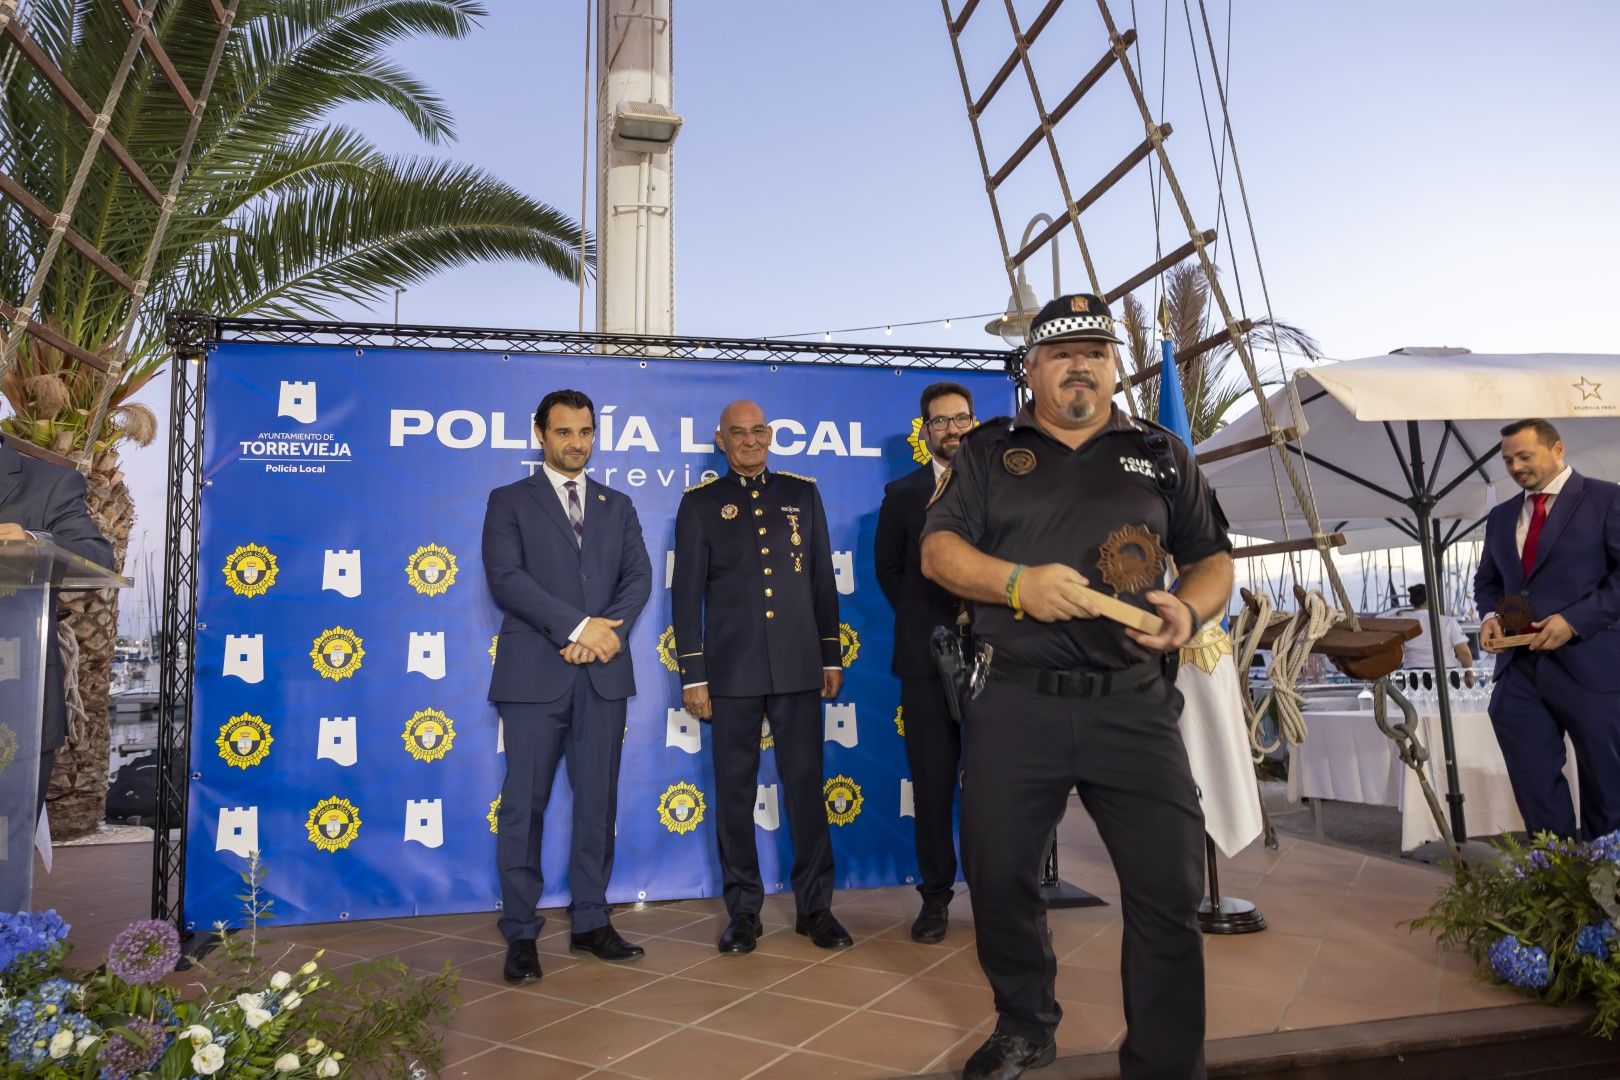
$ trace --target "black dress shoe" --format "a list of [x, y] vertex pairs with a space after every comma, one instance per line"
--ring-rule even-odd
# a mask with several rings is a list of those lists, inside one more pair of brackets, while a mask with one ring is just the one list
[[515, 985], [539, 980], [542, 975], [535, 941], [530, 938], [509, 943], [504, 966], [503, 974], [506, 981]]
[[851, 937], [827, 908], [796, 918], [795, 929], [797, 933], [808, 936], [817, 947], [828, 949], [837, 949], [851, 946], [853, 942]]
[[644, 948], [626, 941], [611, 925], [607, 924], [582, 934], [571, 934], [570, 952], [585, 952], [607, 962], [624, 962], [639, 959], [645, 955]]
[[997, 1030], [970, 1058], [963, 1071], [963, 1080], [1014, 1080], [1028, 1069], [1036, 1069], [1052, 1064], [1056, 1055], [1055, 1042], [1049, 1040], [1043, 1045], [1038, 1045], [1021, 1036]]
[[924, 901], [920, 912], [911, 928], [911, 937], [917, 942], [933, 944], [941, 941], [946, 933], [948, 925], [948, 902], [935, 899]]
[[733, 916], [718, 941], [718, 951], [723, 954], [745, 954], [753, 951], [763, 931], [762, 923], [757, 913], [744, 913]]

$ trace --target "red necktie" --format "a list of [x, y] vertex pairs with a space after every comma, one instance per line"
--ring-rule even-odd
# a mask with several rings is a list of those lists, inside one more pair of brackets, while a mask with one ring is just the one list
[[1532, 515], [1525, 538], [1522, 554], [1522, 567], [1527, 579], [1535, 565], [1539, 538], [1547, 516], [1546, 502], [1550, 495], [1543, 493], [1534, 493], [1530, 497], [1534, 502]]

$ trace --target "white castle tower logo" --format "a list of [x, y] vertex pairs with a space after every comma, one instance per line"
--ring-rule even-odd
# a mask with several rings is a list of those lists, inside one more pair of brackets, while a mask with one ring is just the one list
[[0, 638], [0, 682], [20, 680], [21, 676], [21, 639], [17, 637]]
[[777, 831], [780, 826], [780, 816], [778, 792], [780, 787], [774, 784], [770, 785], [757, 785], [754, 821], [757, 826], [768, 831]]
[[915, 818], [914, 797], [914, 790], [912, 781], [908, 778], [900, 778], [900, 816]]
[[694, 756], [701, 751], [701, 725], [683, 709], [672, 708], [667, 710], [666, 747], [676, 748]]
[[411, 632], [409, 636], [407, 671], [419, 673], [433, 680], [442, 680], [445, 676], [445, 633], [441, 632]]
[[222, 674], [236, 677], [249, 684], [257, 684], [263, 681], [263, 634], [238, 635], [226, 634]]
[[251, 853], [259, 849], [258, 832], [258, 806], [251, 807], [221, 808], [219, 812], [216, 845], [216, 851], [228, 851], [247, 859]]
[[850, 595], [855, 592], [856, 586], [853, 551], [833, 551], [832, 560], [836, 590], [843, 595]]
[[357, 759], [357, 729], [355, 717], [323, 717], [320, 721], [317, 758], [332, 761], [344, 767], [355, 766]]
[[278, 416], [290, 418], [302, 424], [311, 424], [317, 420], [317, 394], [316, 385], [313, 381], [307, 382], [284, 381], [280, 382]]
[[348, 598], [356, 598], [362, 594], [361, 553], [359, 549], [347, 550], [325, 549], [322, 589], [334, 591]]
[[829, 704], [825, 707], [824, 726], [824, 741], [837, 743], [847, 748], [855, 748], [858, 744], [857, 719], [856, 706], [852, 702], [842, 704]]
[[405, 814], [404, 840], [417, 842], [428, 848], [437, 848], [443, 845], [442, 799], [425, 800], [407, 800]]

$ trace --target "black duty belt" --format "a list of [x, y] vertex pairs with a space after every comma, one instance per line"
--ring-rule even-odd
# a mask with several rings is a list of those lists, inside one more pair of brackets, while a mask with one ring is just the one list
[[991, 663], [990, 676], [1018, 683], [1032, 688], [1042, 694], [1066, 697], [1091, 698], [1136, 691], [1146, 687], [1167, 674], [1163, 658], [1144, 661], [1126, 668], [1108, 671], [1049, 670], [1021, 664], [997, 657]]

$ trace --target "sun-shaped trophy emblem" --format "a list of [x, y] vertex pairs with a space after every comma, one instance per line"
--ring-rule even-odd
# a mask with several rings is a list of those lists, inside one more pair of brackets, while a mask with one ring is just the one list
[[1119, 594], [1139, 594], [1162, 584], [1167, 556], [1160, 539], [1144, 525], [1127, 525], [1111, 533], [1099, 549], [1098, 566], [1103, 580]]

